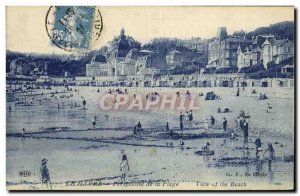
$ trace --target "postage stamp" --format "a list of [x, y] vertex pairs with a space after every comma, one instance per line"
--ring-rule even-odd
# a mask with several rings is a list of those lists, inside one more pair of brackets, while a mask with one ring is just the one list
[[64, 50], [69, 51], [73, 51], [77, 49], [90, 49], [93, 45], [96, 40], [99, 39], [103, 26], [102, 17], [99, 8], [92, 6], [51, 6], [48, 11], [46, 17], [46, 28], [47, 32], [52, 44]]
[[295, 88], [297, 80], [295, 54], [296, 47], [295, 24], [295, 10], [294, 6], [212, 7], [185, 6], [151, 7], [104, 7], [90, 6], [57, 6], [23, 7], [7, 6], [6, 92], [6, 186], [8, 190], [29, 190], [134, 191], [295, 191], [295, 172], [296, 166], [295, 141]]

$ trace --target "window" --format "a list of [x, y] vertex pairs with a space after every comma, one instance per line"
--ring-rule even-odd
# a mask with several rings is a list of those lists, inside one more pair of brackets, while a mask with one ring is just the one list
[[291, 52], [291, 48], [289, 47], [284, 47], [284, 52]]

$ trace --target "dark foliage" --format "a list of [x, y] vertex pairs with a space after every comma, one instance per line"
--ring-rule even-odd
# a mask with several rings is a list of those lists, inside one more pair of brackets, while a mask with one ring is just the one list
[[270, 34], [274, 35], [276, 39], [284, 39], [288, 38], [288, 39], [293, 41], [294, 39], [294, 22], [292, 21], [283, 21], [285, 22], [281, 22], [273, 24], [268, 27], [262, 27], [258, 28], [253, 31], [247, 33], [247, 38], [251, 40], [252, 38], [252, 36], [263, 35]]

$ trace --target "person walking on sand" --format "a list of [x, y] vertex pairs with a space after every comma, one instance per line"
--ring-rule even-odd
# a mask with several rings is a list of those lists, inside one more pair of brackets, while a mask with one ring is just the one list
[[22, 138], [23, 142], [25, 139], [25, 135], [26, 133], [25, 128], [22, 128]]
[[267, 156], [268, 161], [268, 165], [269, 169], [271, 169], [272, 161], [273, 160], [275, 159], [275, 152], [273, 147], [271, 143], [268, 143], [268, 147], [265, 152], [264, 154], [268, 155]]
[[126, 175], [129, 170], [130, 170], [128, 162], [127, 157], [126, 155], [123, 155], [122, 160], [120, 164], [121, 178], [121, 182], [125, 182], [126, 180]]
[[226, 134], [227, 128], [227, 121], [225, 117], [223, 119], [223, 128]]
[[40, 173], [42, 188], [44, 184], [45, 186], [46, 184], [47, 190], [49, 187], [47, 186], [50, 186], [50, 190], [52, 188], [51, 185], [50, 177], [49, 172], [49, 171], [46, 164], [47, 164], [48, 160], [47, 159], [43, 159], [41, 162]]

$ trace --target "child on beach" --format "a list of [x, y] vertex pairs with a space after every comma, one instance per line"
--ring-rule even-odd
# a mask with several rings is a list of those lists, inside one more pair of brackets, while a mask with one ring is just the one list
[[257, 162], [258, 160], [261, 166], [263, 162], [263, 151], [261, 147], [258, 148], [257, 157]]
[[210, 144], [208, 141], [204, 147], [202, 147], [202, 148], [204, 152], [204, 154], [208, 155], [206, 154], [208, 154], [210, 149], [209, 148]]
[[96, 122], [94, 118], [92, 122], [93, 128], [95, 128]]
[[207, 118], [204, 122], [205, 132], [209, 132], [209, 129], [208, 120]]
[[127, 156], [125, 155], [123, 155], [122, 160], [120, 164], [121, 178], [121, 182], [125, 182], [126, 180], [126, 175], [129, 170], [130, 170], [129, 168], [128, 159], [127, 161]]
[[248, 147], [247, 144], [244, 148], [243, 155], [244, 160], [245, 158], [246, 163], [248, 163], [250, 155], [250, 152]]
[[179, 141], [179, 147], [182, 151], [184, 148], [184, 144], [185, 144], [181, 138]]

